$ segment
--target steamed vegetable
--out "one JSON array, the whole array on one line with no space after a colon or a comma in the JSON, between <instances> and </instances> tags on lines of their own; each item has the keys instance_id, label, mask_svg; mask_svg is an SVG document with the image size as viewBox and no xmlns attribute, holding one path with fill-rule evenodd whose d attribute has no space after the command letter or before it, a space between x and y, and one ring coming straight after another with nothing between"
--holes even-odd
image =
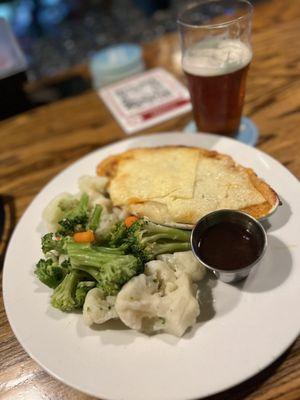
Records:
<instances>
[{"instance_id":1,"label":"steamed vegetable","mask_svg":"<svg viewBox=\"0 0 300 400\"><path fill-rule=\"evenodd\" d=\"M127 242L128 230L124 222L124 221L117 223L110 232L109 239L109 245L113 247L118 247L122 245L127 245Z\"/></svg>"},{"instance_id":2,"label":"steamed vegetable","mask_svg":"<svg viewBox=\"0 0 300 400\"><path fill-rule=\"evenodd\" d=\"M52 306L64 312L68 312L82 308L89 321L99 323L117 316L114 306L116 297L126 283L136 276L144 272L144 265L147 261L152 260L159 254L171 253L190 249L190 233L182 230L163 226L132 216L113 206L105 191L103 182L87 177L81 183L85 186L93 185L91 189L76 195L65 194L56 198L48 208L48 224L53 232L44 235L41 240L42 250L45 258L41 259L36 265L35 273L39 280L50 288L54 289L51 298Z\"/></svg>"},{"instance_id":3,"label":"steamed vegetable","mask_svg":"<svg viewBox=\"0 0 300 400\"><path fill-rule=\"evenodd\" d=\"M53 293L51 297L51 302L52 306L61 310L61 311L68 312L72 311L80 307L80 302L76 298L76 289L81 277L79 275L76 271L72 271L67 274L59 285L55 288Z\"/></svg>"},{"instance_id":4,"label":"steamed vegetable","mask_svg":"<svg viewBox=\"0 0 300 400\"><path fill-rule=\"evenodd\" d=\"M86 297L88 292L96 286L96 282L94 281L82 281L78 283L76 288L75 297L78 307L82 308Z\"/></svg>"},{"instance_id":5,"label":"steamed vegetable","mask_svg":"<svg viewBox=\"0 0 300 400\"><path fill-rule=\"evenodd\" d=\"M75 269L86 272L98 282L98 287L100 287L106 295L113 295L117 293L125 283L142 270L142 265L136 257L130 254L125 255L122 249L115 249L103 248L94 246L75 243L70 242L67 247L67 251L70 258L72 268Z\"/></svg>"},{"instance_id":6,"label":"steamed vegetable","mask_svg":"<svg viewBox=\"0 0 300 400\"><path fill-rule=\"evenodd\" d=\"M84 322L88 325L97 324L101 324L109 320L114 318L118 318L114 305L116 300L116 296L106 296L100 288L95 288L88 292L85 300L83 308L83 316Z\"/></svg>"},{"instance_id":7,"label":"steamed vegetable","mask_svg":"<svg viewBox=\"0 0 300 400\"><path fill-rule=\"evenodd\" d=\"M64 278L68 272L68 268L65 267L65 265L59 265L57 261L52 258L46 259L40 259L36 266L35 273L39 280L46 285L51 288L56 288L61 282Z\"/></svg>"},{"instance_id":8,"label":"steamed vegetable","mask_svg":"<svg viewBox=\"0 0 300 400\"><path fill-rule=\"evenodd\" d=\"M132 216L128 216L125 220L124 222L126 227L126 228L130 228L133 224L134 223L138 220L138 217L134 216L130 215Z\"/></svg>"},{"instance_id":9,"label":"steamed vegetable","mask_svg":"<svg viewBox=\"0 0 300 400\"><path fill-rule=\"evenodd\" d=\"M63 219L59 221L60 228L58 232L61 235L69 235L75 232L84 231L86 230L89 218L89 211L88 207L89 203L89 197L85 192L78 201L73 200L72 207L69 207L69 202L66 208L64 208L64 204L62 201L59 206L65 213Z\"/></svg>"},{"instance_id":10,"label":"steamed vegetable","mask_svg":"<svg viewBox=\"0 0 300 400\"><path fill-rule=\"evenodd\" d=\"M93 232L94 231L89 230L88 231L80 232L78 232L74 233L73 238L75 242L82 243L91 243L95 241L95 236Z\"/></svg>"},{"instance_id":11,"label":"steamed vegetable","mask_svg":"<svg viewBox=\"0 0 300 400\"><path fill-rule=\"evenodd\" d=\"M88 226L90 231L96 231L99 225L102 212L103 209L101 205L97 204L96 204L90 218Z\"/></svg>"},{"instance_id":12,"label":"steamed vegetable","mask_svg":"<svg viewBox=\"0 0 300 400\"><path fill-rule=\"evenodd\" d=\"M128 229L126 241L132 253L144 262L152 260L158 255L166 253L170 253L189 250L190 248L190 232L175 228L171 228L153 223L144 219L139 219L131 225L132 226Z\"/></svg>"},{"instance_id":13,"label":"steamed vegetable","mask_svg":"<svg viewBox=\"0 0 300 400\"><path fill-rule=\"evenodd\" d=\"M63 237L52 233L48 233L43 236L41 240L42 248L43 253L45 254L53 250L57 251L60 254L65 254L66 252L66 244L69 239L68 237Z\"/></svg>"},{"instance_id":14,"label":"steamed vegetable","mask_svg":"<svg viewBox=\"0 0 300 400\"><path fill-rule=\"evenodd\" d=\"M196 319L200 312L199 306L196 296L196 286L192 284L191 278L184 272L176 273L165 261L153 260L146 264L145 273L133 278L121 289L116 298L115 307L117 313L122 322L130 328L150 333L159 331L166 332L179 337L182 336L187 329L195 324Z\"/></svg>"},{"instance_id":15,"label":"steamed vegetable","mask_svg":"<svg viewBox=\"0 0 300 400\"><path fill-rule=\"evenodd\" d=\"M157 255L189 250L190 248L190 233L191 232L175 228L167 227L162 225L156 224L142 218L138 219L132 220L126 224L126 221L116 224L110 235L109 246L118 246L122 245L128 252L133 254L143 262L146 262L154 259Z\"/></svg>"}]
</instances>

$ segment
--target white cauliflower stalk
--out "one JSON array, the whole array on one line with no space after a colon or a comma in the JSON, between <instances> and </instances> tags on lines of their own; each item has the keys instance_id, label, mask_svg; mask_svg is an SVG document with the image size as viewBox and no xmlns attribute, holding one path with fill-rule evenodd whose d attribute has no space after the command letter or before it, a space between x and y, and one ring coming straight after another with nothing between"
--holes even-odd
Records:
<instances>
[{"instance_id":1,"label":"white cauliflower stalk","mask_svg":"<svg viewBox=\"0 0 300 400\"><path fill-rule=\"evenodd\" d=\"M115 307L117 313L120 319L128 326L133 329L148 332L148 333L162 331L179 337L183 335L187 329L196 323L196 319L200 312L198 301L196 299L196 287L192 283L191 279L186 273L182 273L177 276L174 271L166 262L159 260L155 260L146 264L145 273L133 278L125 284L117 296Z\"/></svg>"},{"instance_id":2,"label":"white cauliflower stalk","mask_svg":"<svg viewBox=\"0 0 300 400\"><path fill-rule=\"evenodd\" d=\"M115 307L116 296L109 296L105 297L103 291L98 288L93 288L87 293L83 307L83 317L85 324L89 326L93 324L101 324L109 320L114 318L118 318Z\"/></svg>"}]
</instances>

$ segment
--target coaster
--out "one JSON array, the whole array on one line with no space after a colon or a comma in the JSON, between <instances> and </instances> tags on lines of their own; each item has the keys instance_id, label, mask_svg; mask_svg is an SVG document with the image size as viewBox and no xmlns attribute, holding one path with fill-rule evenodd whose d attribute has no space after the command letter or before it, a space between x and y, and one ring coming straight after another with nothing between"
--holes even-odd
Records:
<instances>
[{"instance_id":1,"label":"coaster","mask_svg":"<svg viewBox=\"0 0 300 400\"><path fill-rule=\"evenodd\" d=\"M251 146L255 146L257 142L259 134L257 126L254 124L252 120L247 117L242 117L241 122L238 133L235 137L234 139ZM194 121L190 121L183 130L184 132L189 133L196 133L197 129Z\"/></svg>"},{"instance_id":2,"label":"coaster","mask_svg":"<svg viewBox=\"0 0 300 400\"><path fill-rule=\"evenodd\" d=\"M99 95L123 129L128 135L136 132L180 115L191 110L190 96L186 87L171 74L162 68L154 68L140 74L138 74L97 90Z\"/></svg>"}]
</instances>

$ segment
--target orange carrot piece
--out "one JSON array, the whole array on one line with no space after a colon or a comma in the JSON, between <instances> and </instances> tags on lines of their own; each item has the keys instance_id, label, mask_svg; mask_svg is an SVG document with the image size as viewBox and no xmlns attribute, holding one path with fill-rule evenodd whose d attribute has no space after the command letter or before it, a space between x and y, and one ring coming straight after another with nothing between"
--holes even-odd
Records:
<instances>
[{"instance_id":1,"label":"orange carrot piece","mask_svg":"<svg viewBox=\"0 0 300 400\"><path fill-rule=\"evenodd\" d=\"M75 242L82 243L90 243L94 241L95 241L95 236L93 232L94 231L89 230L87 231L74 233L73 238Z\"/></svg>"},{"instance_id":2,"label":"orange carrot piece","mask_svg":"<svg viewBox=\"0 0 300 400\"><path fill-rule=\"evenodd\" d=\"M138 219L138 217L131 215L132 216L128 216L125 220L124 222L126 227L127 228L131 227L135 221L136 222Z\"/></svg>"}]
</instances>

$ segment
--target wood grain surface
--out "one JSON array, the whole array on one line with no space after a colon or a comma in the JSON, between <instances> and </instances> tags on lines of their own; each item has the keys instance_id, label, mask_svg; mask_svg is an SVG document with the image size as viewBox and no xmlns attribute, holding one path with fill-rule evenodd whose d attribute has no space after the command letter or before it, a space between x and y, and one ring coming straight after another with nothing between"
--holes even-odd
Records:
<instances>
[{"instance_id":1,"label":"wood grain surface","mask_svg":"<svg viewBox=\"0 0 300 400\"><path fill-rule=\"evenodd\" d=\"M95 93L91 91L76 97L51 104L25 113L0 123L0 192L4 197L10 225L6 228L5 237L9 236L11 228L21 215L32 199L52 177L78 158L103 145L124 138L124 134ZM252 63L248 80L245 114L253 119L260 129L260 139L257 147L277 159L299 178L300 174L300 117L300 48L299 44L300 32L300 0L265 0L257 5L255 9L253 35L254 59ZM64 385L48 375L25 353L14 336L7 320L1 295L0 302L0 399L7 400L18 399L30 400L49 399L84 400L93 399ZM292 400L300 400L300 338L290 349L268 368L245 383L210 398L210 400L273 400L277 399ZM180 64L180 54L178 46L177 35L172 34L144 46L144 56L148 67L163 66L183 80ZM170 131L179 131L192 117L189 114L166 122L140 133ZM88 74L86 65L76 69L76 73ZM11 203L14 203L15 215L12 211Z\"/></svg>"}]
</instances>

